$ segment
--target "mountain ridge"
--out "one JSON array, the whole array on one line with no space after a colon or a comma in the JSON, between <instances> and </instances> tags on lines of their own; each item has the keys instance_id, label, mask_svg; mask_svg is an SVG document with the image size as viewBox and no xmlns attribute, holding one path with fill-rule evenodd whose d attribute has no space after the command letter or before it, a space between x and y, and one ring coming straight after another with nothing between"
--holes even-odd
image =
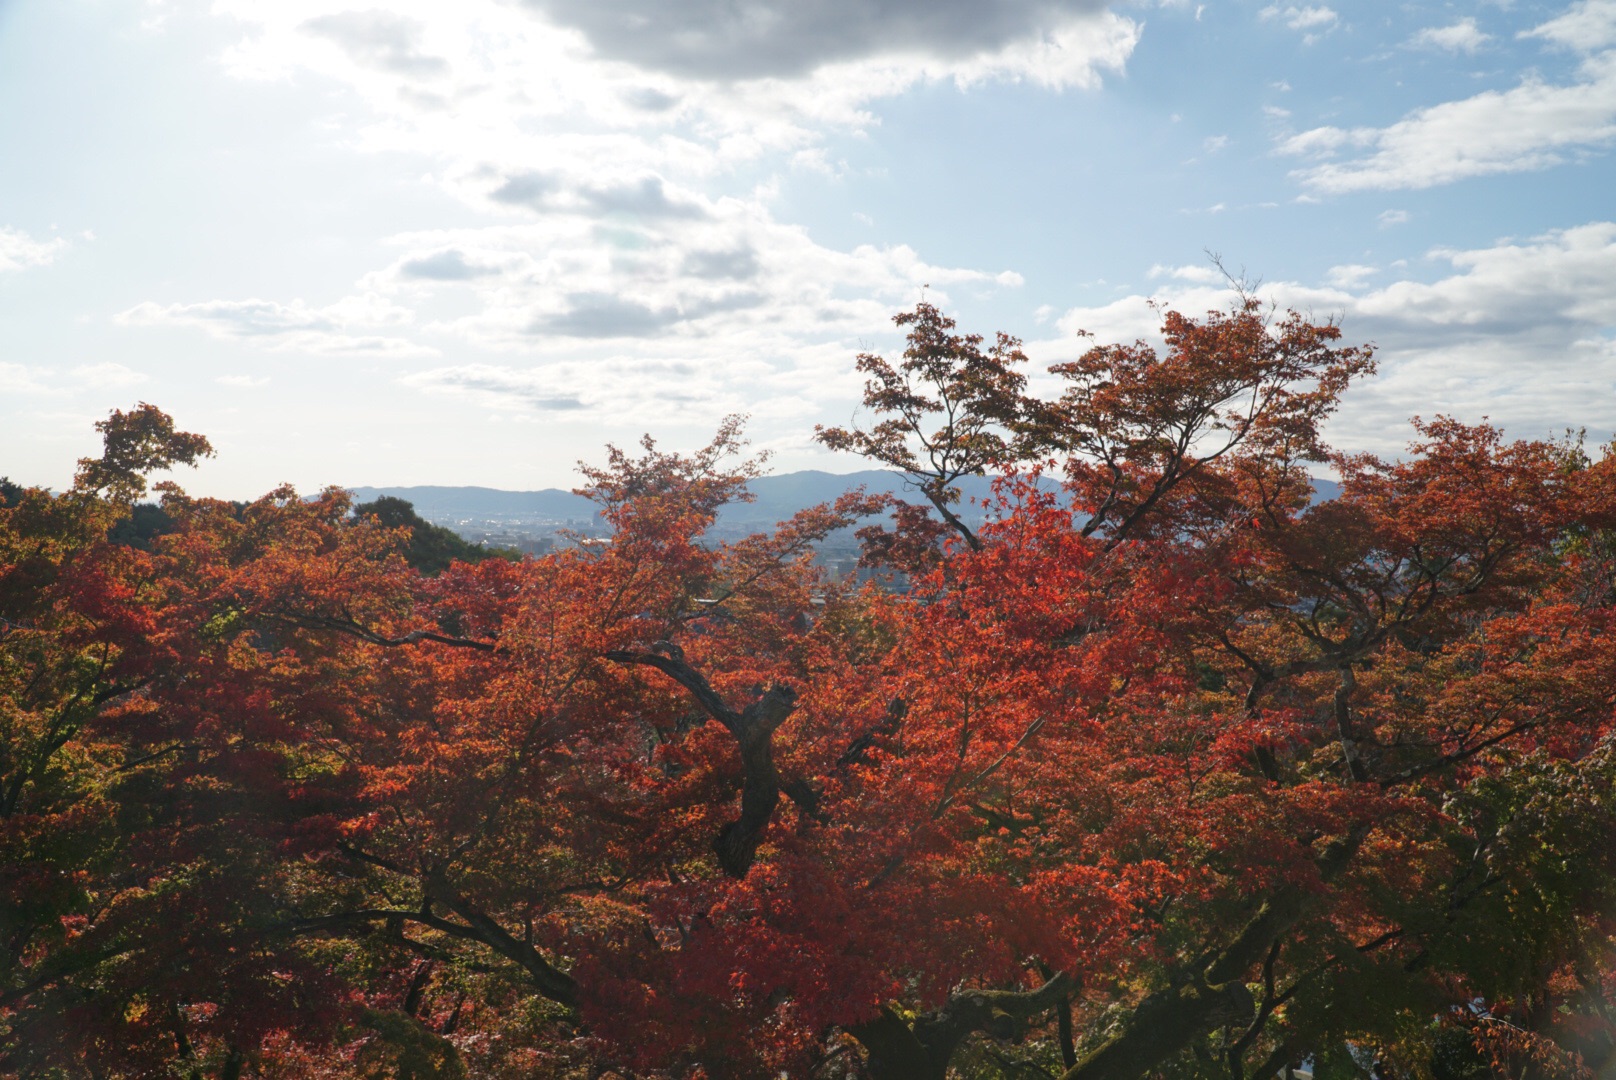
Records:
<instances>
[{"instance_id":1,"label":"mountain ridge","mask_svg":"<svg viewBox=\"0 0 1616 1080\"><path fill-rule=\"evenodd\" d=\"M588 521L594 517L596 508L588 499L558 487L519 492L478 486L419 485L415 486L357 486L348 489L359 503L387 495L410 501L421 516L430 520L519 520ZM727 505L720 514L721 522L771 522L784 520L802 508L831 501L846 491L862 485L870 492L921 498L902 474L880 470L868 470L847 474L832 473L819 470L804 470L758 477L747 484L754 501ZM981 499L990 493L991 479L984 477L966 477L958 485L967 498Z\"/></svg>"},{"instance_id":2,"label":"mountain ridge","mask_svg":"<svg viewBox=\"0 0 1616 1080\"><path fill-rule=\"evenodd\" d=\"M533 520L589 522L597 509L588 499L560 488L517 491L472 485L418 485L410 486L358 486L347 488L358 502L372 501L383 494L411 501L417 513L429 520ZM755 500L726 506L721 513L721 522L783 521L802 508L830 501L844 492L862 484L871 494L886 493L919 501L923 498L902 474L881 470L865 470L853 473L832 473L819 470L803 470L758 477L747 484ZM966 499L980 500L991 493L992 477L964 477L957 483ZM1315 502L1332 500L1340 490L1334 481L1314 477Z\"/></svg>"}]
</instances>

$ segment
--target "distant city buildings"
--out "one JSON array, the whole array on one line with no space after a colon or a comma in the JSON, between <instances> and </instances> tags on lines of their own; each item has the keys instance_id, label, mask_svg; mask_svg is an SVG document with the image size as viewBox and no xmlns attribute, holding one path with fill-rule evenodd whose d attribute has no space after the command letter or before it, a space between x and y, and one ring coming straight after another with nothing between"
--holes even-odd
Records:
<instances>
[{"instance_id":1,"label":"distant city buildings","mask_svg":"<svg viewBox=\"0 0 1616 1080\"><path fill-rule=\"evenodd\" d=\"M598 520L575 518L502 517L477 518L422 514L424 519L452 530L470 543L513 550L537 557L573 543L605 539L609 533ZM843 530L816 547L814 561L833 578L859 585L881 578L880 572L859 566L860 547L851 530ZM772 527L774 522L759 521L719 522L708 533L716 541L732 541Z\"/></svg>"}]
</instances>

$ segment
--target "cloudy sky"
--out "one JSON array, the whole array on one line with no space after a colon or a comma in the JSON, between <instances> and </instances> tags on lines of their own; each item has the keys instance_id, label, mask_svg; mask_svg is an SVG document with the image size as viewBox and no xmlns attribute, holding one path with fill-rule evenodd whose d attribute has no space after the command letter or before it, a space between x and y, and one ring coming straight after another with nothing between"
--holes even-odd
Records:
<instances>
[{"instance_id":1,"label":"cloudy sky","mask_svg":"<svg viewBox=\"0 0 1616 1080\"><path fill-rule=\"evenodd\" d=\"M1197 313L1226 302L1206 252L1259 279L1277 304L1343 320L1347 338L1379 345L1382 374L1356 392L1331 431L1344 448L1397 452L1410 414L1490 417L1524 437L1585 425L1602 442L1616 418L1616 1L1296 5L1234 0L455 0L0 0L0 474L60 488L108 409L148 399L214 440L220 457L185 482L194 491L245 498L276 484L478 484L515 489L570 484L573 461L648 430L670 445L696 446L726 412L749 412L753 437L781 469L857 467L811 445L814 422L846 423L858 398L854 353L894 347L890 315L926 296L975 331L1017 333L1042 365L1076 353L1080 328L1114 340L1151 332L1150 297Z\"/></svg>"}]
</instances>

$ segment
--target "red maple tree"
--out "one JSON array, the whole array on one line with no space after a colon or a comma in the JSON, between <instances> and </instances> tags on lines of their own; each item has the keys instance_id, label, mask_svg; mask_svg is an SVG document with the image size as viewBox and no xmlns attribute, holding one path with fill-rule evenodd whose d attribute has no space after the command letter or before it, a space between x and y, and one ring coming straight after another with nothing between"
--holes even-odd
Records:
<instances>
[{"instance_id":1,"label":"red maple tree","mask_svg":"<svg viewBox=\"0 0 1616 1080\"><path fill-rule=\"evenodd\" d=\"M107 421L107 450L65 495L21 492L0 511L0 791L0 1075L195 1076L861 1076L1269 1077L1296 1064L1479 1076L1488 1068L1594 1068L1611 1055L1612 721L1616 460L1443 419L1420 424L1402 460L1333 454L1318 429L1371 359L1334 328L1245 302L1198 320L1167 313L1164 345L1099 346L1057 369L1059 396L1031 395L1013 338L986 349L928 305L899 318L911 334L901 363L863 356L873 427L822 432L823 440L910 473L923 498L867 534L867 556L906 575L905 590L855 589L814 570L812 545L884 505L856 493L738 542L707 538L718 511L758 473L732 420L697 454L614 450L585 480L611 535L520 562L488 560L425 576L408 563L407 531L351 514L347 494L278 491L245 506L163 492L171 529L141 551L107 539L144 487L143 473L208 451L149 407ZM1000 474L992 506L962 506L959 479ZM1313 506L1309 470L1325 464L1341 479L1339 496Z\"/></svg>"}]
</instances>

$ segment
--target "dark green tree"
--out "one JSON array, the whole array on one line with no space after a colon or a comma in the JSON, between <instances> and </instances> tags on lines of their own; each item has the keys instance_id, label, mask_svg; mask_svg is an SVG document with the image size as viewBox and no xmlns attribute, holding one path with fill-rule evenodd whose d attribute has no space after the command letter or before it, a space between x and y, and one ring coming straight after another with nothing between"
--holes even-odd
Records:
<instances>
[{"instance_id":1,"label":"dark green tree","mask_svg":"<svg viewBox=\"0 0 1616 1080\"><path fill-rule=\"evenodd\" d=\"M410 541L402 553L410 566L425 575L436 575L447 569L453 560L475 563L491 557L517 559L520 555L513 550L472 544L449 529L429 522L419 516L410 501L385 494L370 502L358 504L354 507L356 518L361 521L373 520L380 527L392 529L407 528L411 531Z\"/></svg>"}]
</instances>

